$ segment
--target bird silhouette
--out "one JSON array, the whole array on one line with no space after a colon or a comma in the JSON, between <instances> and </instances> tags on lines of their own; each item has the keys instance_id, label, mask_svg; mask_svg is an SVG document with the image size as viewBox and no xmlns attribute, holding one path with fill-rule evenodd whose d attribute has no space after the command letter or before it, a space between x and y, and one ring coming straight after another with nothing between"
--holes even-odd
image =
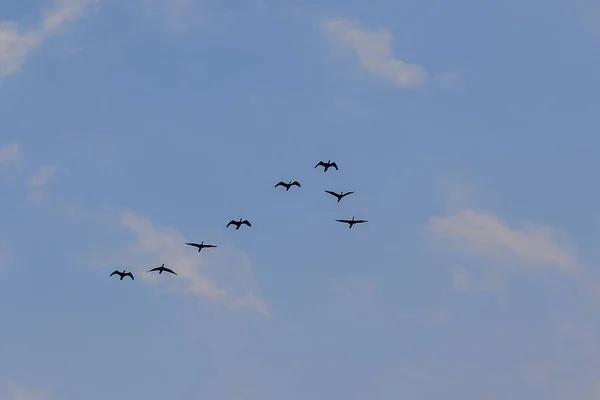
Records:
<instances>
[{"instance_id":1,"label":"bird silhouette","mask_svg":"<svg viewBox=\"0 0 600 400\"><path fill-rule=\"evenodd\" d=\"M337 202L340 202L342 198L343 198L346 196L355 193L352 191L344 193L343 191L338 194L338 193L331 191L326 190L325 192L334 196L337 198Z\"/></svg>"},{"instance_id":2,"label":"bird silhouette","mask_svg":"<svg viewBox=\"0 0 600 400\"><path fill-rule=\"evenodd\" d=\"M177 275L174 271L163 266L165 265L163 263L160 267L156 267L146 272L149 272L158 271L160 276L161 273L162 275L162 272L168 272L172 274Z\"/></svg>"},{"instance_id":3,"label":"bird silhouette","mask_svg":"<svg viewBox=\"0 0 600 400\"><path fill-rule=\"evenodd\" d=\"M322 166L324 168L324 172L325 172L330 168L332 167L338 170L338 167L336 163L335 162L331 162L331 160L329 160L326 163L322 161L321 161L314 167L317 168L318 166Z\"/></svg>"},{"instance_id":4,"label":"bird silhouette","mask_svg":"<svg viewBox=\"0 0 600 400\"><path fill-rule=\"evenodd\" d=\"M120 277L120 281L124 279L124 277L129 276L133 281L134 279L134 277L132 273L131 272L127 272L127 274L124 269L123 272L121 272L117 270L116 270L110 274L110 276L117 275L121 276Z\"/></svg>"},{"instance_id":5,"label":"bird silhouette","mask_svg":"<svg viewBox=\"0 0 600 400\"><path fill-rule=\"evenodd\" d=\"M232 220L225 226L228 227L231 225L235 225L236 226L236 230L239 230L240 226L244 224L250 227L252 226L248 220L242 220L242 218L240 218L239 221L236 221Z\"/></svg>"},{"instance_id":6,"label":"bird silhouette","mask_svg":"<svg viewBox=\"0 0 600 400\"><path fill-rule=\"evenodd\" d=\"M214 248L218 246L214 245L204 244L203 241L199 244L190 242L185 244L190 246L197 247L199 252L204 248Z\"/></svg>"},{"instance_id":7,"label":"bird silhouette","mask_svg":"<svg viewBox=\"0 0 600 400\"><path fill-rule=\"evenodd\" d=\"M286 183L282 181L281 181L274 186L275 187L282 186L286 188L286 192L287 191L293 186L296 186L301 187L300 183L297 181L291 181L288 183Z\"/></svg>"},{"instance_id":8,"label":"bird silhouette","mask_svg":"<svg viewBox=\"0 0 600 400\"><path fill-rule=\"evenodd\" d=\"M354 218L353 216L351 220L344 220L336 219L336 221L348 224L349 230L355 224L365 223L369 221L363 220L355 220L355 216Z\"/></svg>"}]
</instances>

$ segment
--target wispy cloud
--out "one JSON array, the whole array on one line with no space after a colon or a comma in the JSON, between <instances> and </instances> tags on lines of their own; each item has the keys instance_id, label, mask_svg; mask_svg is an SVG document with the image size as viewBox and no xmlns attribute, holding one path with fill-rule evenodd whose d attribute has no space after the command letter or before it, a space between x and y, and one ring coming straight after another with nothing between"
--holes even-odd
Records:
<instances>
[{"instance_id":1,"label":"wispy cloud","mask_svg":"<svg viewBox=\"0 0 600 400\"><path fill-rule=\"evenodd\" d=\"M19 72L22 68L27 58L31 53L35 49L44 42L47 38L60 32L65 24L78 20L84 15L87 6L99 0L55 0L53 6L44 13L38 29L23 31L18 23L11 21L0 21L0 78Z\"/></svg>"},{"instance_id":2,"label":"wispy cloud","mask_svg":"<svg viewBox=\"0 0 600 400\"><path fill-rule=\"evenodd\" d=\"M520 229L511 228L503 221L493 215L468 209L464 209L446 217L436 216L431 217L427 225L428 232L432 235L451 240L460 250L471 253L489 256L498 259L512 258L529 263L547 265L560 270L571 271L578 269L578 260L575 254L558 243L557 239L559 232L551 227L529 223Z\"/></svg>"},{"instance_id":3,"label":"wispy cloud","mask_svg":"<svg viewBox=\"0 0 600 400\"><path fill-rule=\"evenodd\" d=\"M43 190L48 184L54 176L56 171L56 167L52 165L44 165L39 168L37 173L32 176L28 179L27 184L30 190L29 195L29 201L39 205L43 201Z\"/></svg>"},{"instance_id":4,"label":"wispy cloud","mask_svg":"<svg viewBox=\"0 0 600 400\"><path fill-rule=\"evenodd\" d=\"M0 147L0 164L17 163L23 159L23 155L20 143L14 142L15 143L8 144L4 146Z\"/></svg>"},{"instance_id":5,"label":"wispy cloud","mask_svg":"<svg viewBox=\"0 0 600 400\"><path fill-rule=\"evenodd\" d=\"M464 267L456 265L451 268L452 278L452 287L456 290L462 291L467 289L471 286L472 282L467 270Z\"/></svg>"},{"instance_id":6,"label":"wispy cloud","mask_svg":"<svg viewBox=\"0 0 600 400\"><path fill-rule=\"evenodd\" d=\"M428 79L428 72L420 65L406 62L396 58L393 53L392 46L392 36L390 32L384 29L371 30L363 27L356 21L343 18L336 18L325 21L320 25L328 38L336 48L351 50L355 52L362 67L373 74L389 81L400 87L408 87L420 85Z\"/></svg>"},{"instance_id":7,"label":"wispy cloud","mask_svg":"<svg viewBox=\"0 0 600 400\"><path fill-rule=\"evenodd\" d=\"M265 301L255 294L256 288L250 287L251 267L248 257L241 251L225 244L218 244L219 248L198 253L195 249L185 245L187 239L175 229L155 226L150 219L138 215L131 210L122 214L121 219L122 225L134 235L134 241L123 251L117 254L105 263L114 269L115 264L139 273L139 277L142 281L152 284L170 285L172 291L197 295L209 301L221 304L229 307L249 309L269 316L269 309ZM173 279L146 273L150 266L163 263L176 271L179 275ZM217 275L223 279L227 288L219 286L210 276Z\"/></svg>"},{"instance_id":8,"label":"wispy cloud","mask_svg":"<svg viewBox=\"0 0 600 400\"><path fill-rule=\"evenodd\" d=\"M52 165L45 165L41 166L37 173L31 177L29 179L27 183L29 187L36 188L42 188L46 186L50 181L53 177L55 175L56 167Z\"/></svg>"},{"instance_id":9,"label":"wispy cloud","mask_svg":"<svg viewBox=\"0 0 600 400\"><path fill-rule=\"evenodd\" d=\"M0 240L0 270L11 266L14 262L14 258L13 254L10 249L8 243L2 240Z\"/></svg>"},{"instance_id":10,"label":"wispy cloud","mask_svg":"<svg viewBox=\"0 0 600 400\"><path fill-rule=\"evenodd\" d=\"M40 388L36 388L24 386L12 381L8 381L0 385L0 398L8 400L49 400L53 392L51 388L47 387Z\"/></svg>"}]
</instances>

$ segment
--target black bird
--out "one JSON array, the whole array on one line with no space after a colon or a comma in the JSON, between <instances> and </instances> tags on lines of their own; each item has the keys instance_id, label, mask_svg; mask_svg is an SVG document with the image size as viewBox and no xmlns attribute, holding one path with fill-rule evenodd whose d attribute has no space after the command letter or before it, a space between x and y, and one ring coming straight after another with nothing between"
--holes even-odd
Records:
<instances>
[{"instance_id":1,"label":"black bird","mask_svg":"<svg viewBox=\"0 0 600 400\"><path fill-rule=\"evenodd\" d=\"M321 161L314 167L317 168L318 166L322 166L324 168L324 172L325 172L331 167L336 168L334 169L338 170L338 167L336 163L335 162L331 162L331 160L327 160L329 161L326 163L322 161Z\"/></svg>"},{"instance_id":2,"label":"black bird","mask_svg":"<svg viewBox=\"0 0 600 400\"><path fill-rule=\"evenodd\" d=\"M288 183L286 183L282 181L281 181L274 186L275 187L282 186L286 188L286 192L287 191L293 186L296 186L301 187L300 183L297 181L291 181Z\"/></svg>"},{"instance_id":3,"label":"black bird","mask_svg":"<svg viewBox=\"0 0 600 400\"><path fill-rule=\"evenodd\" d=\"M355 216L354 218L353 216L351 220L344 220L336 219L336 221L348 224L349 230L354 224L365 223L369 221L364 220L355 220Z\"/></svg>"},{"instance_id":4,"label":"black bird","mask_svg":"<svg viewBox=\"0 0 600 400\"><path fill-rule=\"evenodd\" d=\"M242 224L244 224L250 227L252 226L248 220L242 220L242 218L241 217L239 221L236 221L232 220L225 226L228 227L231 225L235 225L236 226L236 230L240 230L239 229Z\"/></svg>"},{"instance_id":5,"label":"black bird","mask_svg":"<svg viewBox=\"0 0 600 400\"><path fill-rule=\"evenodd\" d=\"M198 249L198 253L199 252L204 248L213 248L217 247L216 245L212 245L204 244L203 241L199 244L195 243L186 243L184 244L188 245L199 248Z\"/></svg>"},{"instance_id":6,"label":"black bird","mask_svg":"<svg viewBox=\"0 0 600 400\"><path fill-rule=\"evenodd\" d=\"M131 277L132 280L134 280L133 274L131 272L127 272L127 274L124 269L123 272L121 272L116 270L109 275L111 276L115 275L115 274L120 276L120 280L122 280L127 276Z\"/></svg>"},{"instance_id":7,"label":"black bird","mask_svg":"<svg viewBox=\"0 0 600 400\"><path fill-rule=\"evenodd\" d=\"M340 202L342 198L346 196L355 193L352 191L344 193L343 191L338 194L338 193L331 191L326 190L325 192L334 196L337 198L337 202Z\"/></svg>"},{"instance_id":8,"label":"black bird","mask_svg":"<svg viewBox=\"0 0 600 400\"><path fill-rule=\"evenodd\" d=\"M167 272L177 275L177 273L176 273L172 270L164 267L164 264L163 264L159 267L157 267L150 270L146 272L149 272L158 271L160 276L161 273L162 275L162 272Z\"/></svg>"}]
</instances>

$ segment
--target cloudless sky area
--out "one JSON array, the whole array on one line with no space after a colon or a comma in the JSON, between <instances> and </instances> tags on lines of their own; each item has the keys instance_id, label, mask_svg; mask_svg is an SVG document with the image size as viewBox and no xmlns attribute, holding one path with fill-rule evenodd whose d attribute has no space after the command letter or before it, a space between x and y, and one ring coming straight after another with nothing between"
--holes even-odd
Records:
<instances>
[{"instance_id":1,"label":"cloudless sky area","mask_svg":"<svg viewBox=\"0 0 600 400\"><path fill-rule=\"evenodd\" d=\"M506 400L595 400L600 398L600 183L599 179L600 7L590 0L323 1L233 0L4 0L0 10L0 400L308 400ZM248 218L253 227L225 228L230 219ZM334 220L354 217L369 221L351 228ZM116 269L134 272L135 281L108 276ZM146 273L162 263L179 275ZM335 160L340 170L313 168L320 161ZM338 202L324 190L356 192ZM303 187L273 188L278 181L298 180ZM218 245L198 253L187 241Z\"/></svg>"}]
</instances>

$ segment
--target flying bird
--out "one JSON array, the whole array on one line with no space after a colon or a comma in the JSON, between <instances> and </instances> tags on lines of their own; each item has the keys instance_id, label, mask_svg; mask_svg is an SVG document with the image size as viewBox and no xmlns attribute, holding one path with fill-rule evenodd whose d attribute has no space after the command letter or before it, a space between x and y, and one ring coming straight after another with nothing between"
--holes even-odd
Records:
<instances>
[{"instance_id":1,"label":"flying bird","mask_svg":"<svg viewBox=\"0 0 600 400\"><path fill-rule=\"evenodd\" d=\"M344 220L336 219L336 221L348 224L349 230L355 224L365 223L369 221L363 220L355 220L355 216L354 218L353 216L351 220Z\"/></svg>"},{"instance_id":2,"label":"flying bird","mask_svg":"<svg viewBox=\"0 0 600 400\"><path fill-rule=\"evenodd\" d=\"M214 248L218 246L214 245L204 244L203 241L199 244L195 243L185 243L185 244L190 246L197 247L199 252L204 248Z\"/></svg>"},{"instance_id":3,"label":"flying bird","mask_svg":"<svg viewBox=\"0 0 600 400\"><path fill-rule=\"evenodd\" d=\"M336 163L335 162L331 162L331 160L327 160L329 161L326 163L322 161L321 161L314 167L317 168L318 166L322 166L324 168L324 172L325 172L330 168L332 167L338 170L338 167Z\"/></svg>"},{"instance_id":4,"label":"flying bird","mask_svg":"<svg viewBox=\"0 0 600 400\"><path fill-rule=\"evenodd\" d=\"M115 275L115 274L120 276L120 280L122 280L125 278L123 277L129 276L133 281L134 279L133 273L129 272L126 273L124 269L123 272L121 272L116 270L109 275L111 276Z\"/></svg>"},{"instance_id":5,"label":"flying bird","mask_svg":"<svg viewBox=\"0 0 600 400\"><path fill-rule=\"evenodd\" d=\"M334 196L337 198L337 202L340 202L342 198L343 198L346 196L355 193L352 191L344 193L343 191L338 194L338 193L331 191L326 190L325 192Z\"/></svg>"},{"instance_id":6,"label":"flying bird","mask_svg":"<svg viewBox=\"0 0 600 400\"><path fill-rule=\"evenodd\" d=\"M281 181L274 186L275 187L282 186L286 188L286 192L287 191L293 186L296 186L301 187L300 183L297 181L291 181L288 183L286 183L282 181Z\"/></svg>"},{"instance_id":7,"label":"flying bird","mask_svg":"<svg viewBox=\"0 0 600 400\"><path fill-rule=\"evenodd\" d=\"M228 227L231 225L235 225L236 226L236 230L239 230L240 226L244 224L250 227L252 226L248 220L242 220L242 218L241 217L239 221L236 221L232 220L225 226Z\"/></svg>"},{"instance_id":8,"label":"flying bird","mask_svg":"<svg viewBox=\"0 0 600 400\"><path fill-rule=\"evenodd\" d=\"M162 272L168 272L172 274L177 275L174 271L168 268L164 267L164 265L163 263L160 267L156 267L146 272L149 272L158 271L160 276L161 273L162 275Z\"/></svg>"}]
</instances>

